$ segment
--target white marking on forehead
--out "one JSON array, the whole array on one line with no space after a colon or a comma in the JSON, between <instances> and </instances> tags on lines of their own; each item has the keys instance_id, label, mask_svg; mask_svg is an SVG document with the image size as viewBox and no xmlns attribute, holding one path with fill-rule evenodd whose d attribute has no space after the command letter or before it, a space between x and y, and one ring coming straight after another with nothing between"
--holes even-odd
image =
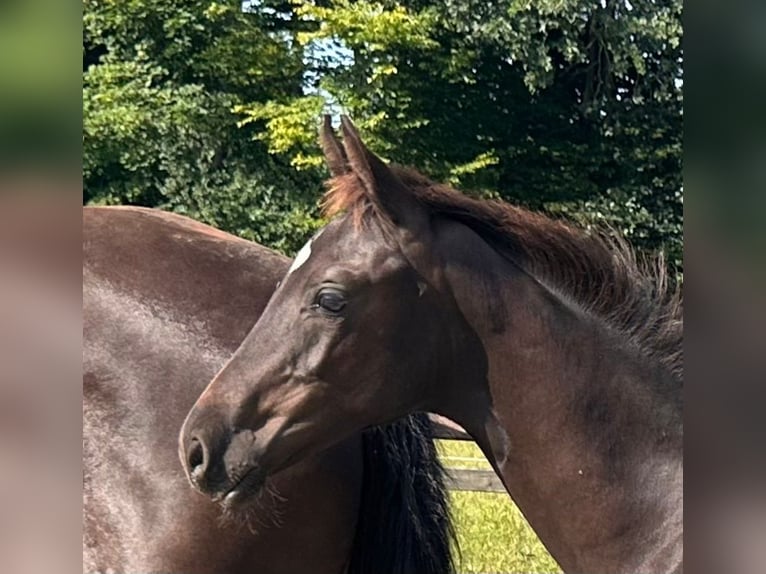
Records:
<instances>
[{"instance_id":1,"label":"white marking on forehead","mask_svg":"<svg viewBox=\"0 0 766 574\"><path fill-rule=\"evenodd\" d=\"M287 272L286 277L302 266L309 258L311 254L311 246L314 240L317 239L323 230L321 229L311 237L304 246L300 249Z\"/></svg>"}]
</instances>

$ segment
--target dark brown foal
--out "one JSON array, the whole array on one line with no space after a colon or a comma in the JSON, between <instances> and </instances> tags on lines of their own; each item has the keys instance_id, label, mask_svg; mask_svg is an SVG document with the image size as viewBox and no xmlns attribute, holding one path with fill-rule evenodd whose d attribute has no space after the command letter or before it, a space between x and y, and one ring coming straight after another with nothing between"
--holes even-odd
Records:
<instances>
[{"instance_id":1,"label":"dark brown foal","mask_svg":"<svg viewBox=\"0 0 766 574\"><path fill-rule=\"evenodd\" d=\"M474 436L535 531L565 571L593 574L681 572L683 517L681 305L658 264L653 270L637 264L631 250L623 242L580 230L501 202L481 202L429 181L414 172L388 166L365 148L352 124L344 118L342 145L326 125L323 143L335 176L326 200L327 214L338 216L309 242L256 324L227 365L218 373L190 412L181 435L181 448L186 452L202 441L207 449L206 467L188 466L198 488L214 496L237 496L242 475L255 482L347 437L367 425L384 423L409 412L435 411L456 421ZM236 461L241 470L234 477L224 471Z\"/></svg>"}]
</instances>

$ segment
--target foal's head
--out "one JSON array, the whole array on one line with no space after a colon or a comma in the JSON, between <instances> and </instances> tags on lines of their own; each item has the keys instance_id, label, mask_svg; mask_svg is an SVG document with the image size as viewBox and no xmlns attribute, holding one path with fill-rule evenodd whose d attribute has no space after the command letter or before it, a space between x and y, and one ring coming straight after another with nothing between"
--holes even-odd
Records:
<instances>
[{"instance_id":1,"label":"foal's head","mask_svg":"<svg viewBox=\"0 0 766 574\"><path fill-rule=\"evenodd\" d=\"M195 487L231 505L257 490L267 476L362 429L428 407L429 388L446 373L452 329L446 324L442 308L444 296L432 287L433 254L429 247L429 216L397 174L364 146L352 124L344 118L342 124L344 140L342 145L326 122L322 142L334 178L326 203L327 213L338 215L302 248L263 314L229 362L215 377L189 414L180 435L180 455Z\"/></svg>"}]
</instances>

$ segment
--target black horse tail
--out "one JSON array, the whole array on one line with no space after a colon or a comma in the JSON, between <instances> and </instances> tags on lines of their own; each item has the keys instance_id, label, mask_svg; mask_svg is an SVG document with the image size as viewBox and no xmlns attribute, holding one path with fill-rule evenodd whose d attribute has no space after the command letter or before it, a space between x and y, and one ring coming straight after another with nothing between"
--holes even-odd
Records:
<instances>
[{"instance_id":1,"label":"black horse tail","mask_svg":"<svg viewBox=\"0 0 766 574\"><path fill-rule=\"evenodd\" d=\"M444 478L445 471L438 458L433 440L430 420L426 414L415 414L390 424L366 430L363 434L364 476L359 518L349 566L348 574L452 574L455 570L452 552L456 538L450 515Z\"/></svg>"}]
</instances>

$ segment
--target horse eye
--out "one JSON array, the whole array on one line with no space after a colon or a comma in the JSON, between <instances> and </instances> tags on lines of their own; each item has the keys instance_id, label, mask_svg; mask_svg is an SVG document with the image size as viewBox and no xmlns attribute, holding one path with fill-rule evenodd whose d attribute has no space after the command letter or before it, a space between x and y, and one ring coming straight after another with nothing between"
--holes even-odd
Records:
<instances>
[{"instance_id":1,"label":"horse eye","mask_svg":"<svg viewBox=\"0 0 766 574\"><path fill-rule=\"evenodd\" d=\"M344 294L336 289L322 289L317 295L315 301L315 306L326 313L337 314L345 307L347 302Z\"/></svg>"}]
</instances>

